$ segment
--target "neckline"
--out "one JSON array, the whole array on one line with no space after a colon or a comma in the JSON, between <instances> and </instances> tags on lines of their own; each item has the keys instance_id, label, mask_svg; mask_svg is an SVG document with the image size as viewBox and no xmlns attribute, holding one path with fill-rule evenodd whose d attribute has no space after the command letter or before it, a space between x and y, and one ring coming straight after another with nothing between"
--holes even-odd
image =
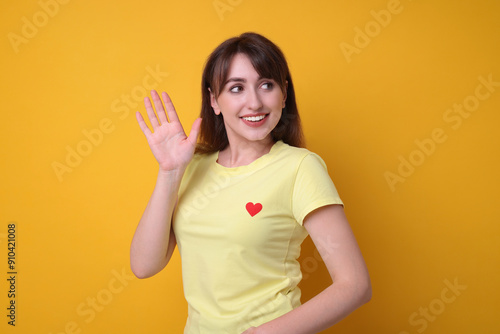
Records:
<instances>
[{"instance_id":1,"label":"neckline","mask_svg":"<svg viewBox=\"0 0 500 334\"><path fill-rule=\"evenodd\" d=\"M212 164L217 171L233 174L239 174L247 172L253 170L266 163L269 159L273 157L279 149L281 147L285 144L281 140L274 143L269 152L256 159L249 164L241 166L233 167L226 167L222 165L217 162L219 153L219 150L213 154L212 160Z\"/></svg>"}]
</instances>

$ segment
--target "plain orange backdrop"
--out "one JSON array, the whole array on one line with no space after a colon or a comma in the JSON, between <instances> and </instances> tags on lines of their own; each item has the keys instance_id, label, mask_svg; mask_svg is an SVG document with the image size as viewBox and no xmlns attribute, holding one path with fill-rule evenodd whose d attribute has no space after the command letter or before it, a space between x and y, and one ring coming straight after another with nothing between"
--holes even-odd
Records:
<instances>
[{"instance_id":1,"label":"plain orange backdrop","mask_svg":"<svg viewBox=\"0 0 500 334\"><path fill-rule=\"evenodd\" d=\"M249 30L268 36L283 49L291 69L309 149L322 156L346 206L346 212L367 263L373 283L373 300L325 333L381 333L385 334L444 333L498 333L500 211L498 206L500 123L500 1L431 1L427 0L313 1L213 0L197 1L121 1L31 0L20 2L3 2L0 6L1 91L0 258L3 278L7 276L7 225L17 223L16 264L16 327L7 324L8 282L0 279L1 332L6 333L182 333L188 310L183 297L179 256L177 251L168 267L155 277L143 281L130 276L129 247L136 226L152 190L158 167L134 118L135 111L145 112L141 99L151 87L170 93L187 132L199 112L201 72L207 55L223 40ZM305 241L301 261L304 277L302 284L304 302L329 284L329 277L310 240Z\"/></svg>"}]
</instances>

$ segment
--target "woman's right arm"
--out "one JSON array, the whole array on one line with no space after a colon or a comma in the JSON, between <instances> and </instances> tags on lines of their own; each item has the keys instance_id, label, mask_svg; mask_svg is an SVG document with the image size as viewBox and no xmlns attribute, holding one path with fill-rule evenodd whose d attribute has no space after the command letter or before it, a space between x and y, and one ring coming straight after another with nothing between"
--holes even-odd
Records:
<instances>
[{"instance_id":1,"label":"woman's right arm","mask_svg":"<svg viewBox=\"0 0 500 334\"><path fill-rule=\"evenodd\" d=\"M151 91L152 97L158 115L157 119L149 98L145 98L145 104L147 112L153 131L149 129L140 113L136 114L138 123L146 138L154 156L159 164L159 172L153 193L135 231L130 250L130 262L133 273L139 278L145 278L153 276L164 268L170 259L176 244L175 236L172 227L172 216L176 205L177 195L184 172L187 166L192 159L201 122L200 118L194 122L189 136L186 135L178 118L174 107L167 93L162 93L163 98L167 112L165 113L162 102L156 91Z\"/></svg>"}]
</instances>

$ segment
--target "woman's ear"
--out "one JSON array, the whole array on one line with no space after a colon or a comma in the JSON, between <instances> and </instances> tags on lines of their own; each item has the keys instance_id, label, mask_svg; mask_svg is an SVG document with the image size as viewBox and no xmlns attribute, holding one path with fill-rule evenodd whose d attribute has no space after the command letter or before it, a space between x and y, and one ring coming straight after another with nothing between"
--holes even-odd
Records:
<instances>
[{"instance_id":1,"label":"woman's ear","mask_svg":"<svg viewBox=\"0 0 500 334\"><path fill-rule=\"evenodd\" d=\"M212 92L210 88L208 88L208 89L210 93L210 97L211 105L213 109L215 114L218 115L220 114L220 109L218 105L217 101L214 94Z\"/></svg>"}]
</instances>

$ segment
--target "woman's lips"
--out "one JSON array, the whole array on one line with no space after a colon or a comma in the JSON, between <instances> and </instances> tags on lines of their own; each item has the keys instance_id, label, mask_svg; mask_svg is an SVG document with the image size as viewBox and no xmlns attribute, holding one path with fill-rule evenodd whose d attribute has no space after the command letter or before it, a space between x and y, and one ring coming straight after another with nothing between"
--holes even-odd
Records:
<instances>
[{"instance_id":1,"label":"woman's lips","mask_svg":"<svg viewBox=\"0 0 500 334\"><path fill-rule=\"evenodd\" d=\"M242 116L241 118L245 124L252 127L256 127L260 126L265 123L265 122L267 119L269 114L262 114L258 115L252 115Z\"/></svg>"}]
</instances>

